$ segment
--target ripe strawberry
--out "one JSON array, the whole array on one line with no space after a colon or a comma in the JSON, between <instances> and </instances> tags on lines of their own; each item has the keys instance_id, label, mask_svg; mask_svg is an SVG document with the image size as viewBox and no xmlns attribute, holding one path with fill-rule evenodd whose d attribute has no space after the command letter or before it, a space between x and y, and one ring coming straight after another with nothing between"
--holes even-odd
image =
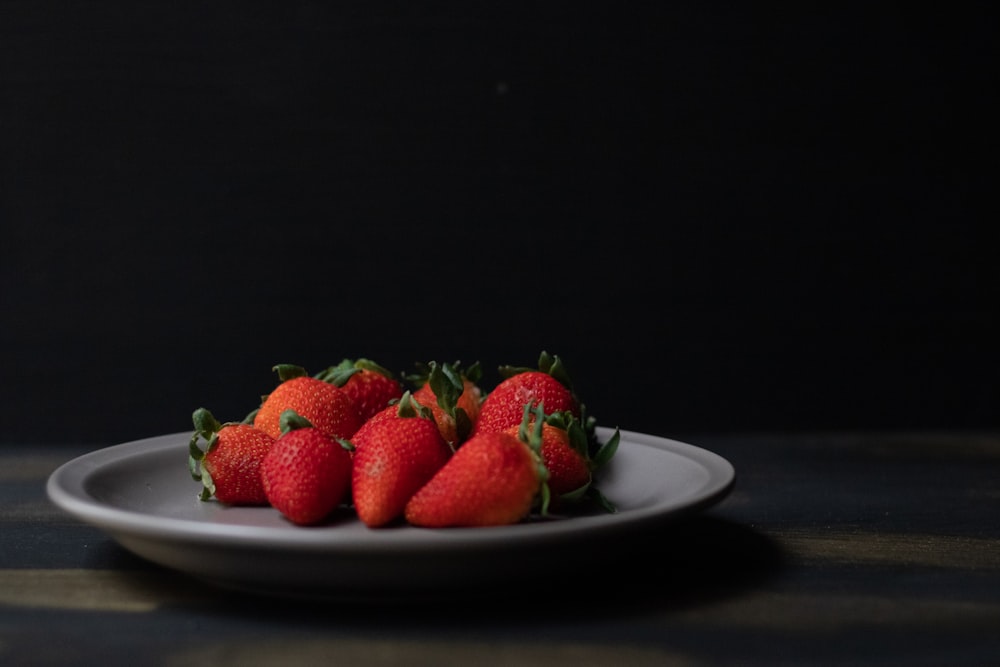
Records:
<instances>
[{"instance_id":1,"label":"ripe strawberry","mask_svg":"<svg viewBox=\"0 0 1000 667\"><path fill-rule=\"evenodd\" d=\"M412 525L426 527L478 526L509 525L525 520L540 497L543 515L547 510L548 491L545 481L547 472L539 456L540 430L536 429L529 443L509 433L499 432L484 433L469 438L448 461L407 503L404 510L404 517Z\"/></svg>"},{"instance_id":2,"label":"ripe strawberry","mask_svg":"<svg viewBox=\"0 0 1000 667\"><path fill-rule=\"evenodd\" d=\"M452 451L427 410L421 415L416 411L407 392L402 398L398 408L393 406L369 421L357 432L351 442L354 447L354 457L352 479L352 494L354 507L359 518L369 527L382 526L402 516L406 503L451 457Z\"/></svg>"},{"instance_id":3,"label":"ripe strawberry","mask_svg":"<svg viewBox=\"0 0 1000 667\"><path fill-rule=\"evenodd\" d=\"M548 484L553 497L558 497L585 489L593 481L586 451L586 440L582 430L577 431L583 438L582 442L572 440L568 429L546 420L542 425L541 457L549 473ZM508 427L504 432L517 436L523 426ZM575 420L570 413L556 413L560 415L567 414Z\"/></svg>"},{"instance_id":4,"label":"ripe strawberry","mask_svg":"<svg viewBox=\"0 0 1000 667\"><path fill-rule=\"evenodd\" d=\"M499 370L504 379L483 399L478 418L472 429L472 435L507 429L520 423L525 405L533 406L542 402L548 413L568 411L580 418L583 413L583 406L574 392L568 375L559 357L549 355L543 351L540 357L538 369L501 366Z\"/></svg>"},{"instance_id":5,"label":"ripe strawberry","mask_svg":"<svg viewBox=\"0 0 1000 667\"><path fill-rule=\"evenodd\" d=\"M204 500L214 497L221 502L233 505L268 505L260 478L259 470L261 462L274 443L274 438L246 423L220 423L206 408L199 408L192 415L195 430L189 444L189 469L194 480L202 482L203 487L199 497ZM204 450L198 445L203 438L207 443Z\"/></svg>"},{"instance_id":6,"label":"ripe strawberry","mask_svg":"<svg viewBox=\"0 0 1000 667\"><path fill-rule=\"evenodd\" d=\"M594 486L594 473L608 462L617 450L620 434L617 430L609 440L595 449L595 455L591 457L592 438L578 419L569 411L558 412L545 416L543 406L539 405L532 409L530 423L508 428L505 432L518 435L538 419L543 419L540 453L549 475L547 480L553 504L566 505L588 499L593 500L607 512L616 512L615 506Z\"/></svg>"},{"instance_id":7,"label":"ripe strawberry","mask_svg":"<svg viewBox=\"0 0 1000 667\"><path fill-rule=\"evenodd\" d=\"M277 365L273 368L278 372L280 382L274 390L263 398L261 405L253 417L253 425L276 438L281 436L280 416L286 410L291 409L306 419L317 429L335 438L350 438L361 424L357 409L349 395L342 389L328 382L307 375L303 368L292 365Z\"/></svg>"},{"instance_id":8,"label":"ripe strawberry","mask_svg":"<svg viewBox=\"0 0 1000 667\"><path fill-rule=\"evenodd\" d=\"M261 480L268 502L292 522L299 525L310 525L318 523L327 517L349 496L352 462L351 454L342 444L325 432L313 426L290 409L281 416L283 432L263 459L260 470Z\"/></svg>"},{"instance_id":9,"label":"ripe strawberry","mask_svg":"<svg viewBox=\"0 0 1000 667\"><path fill-rule=\"evenodd\" d=\"M358 409L360 421L364 422L395 400L402 397L404 390L402 383L388 370L370 360L362 358L357 360L345 359L314 377L329 382L342 389L351 397Z\"/></svg>"},{"instance_id":10,"label":"ripe strawberry","mask_svg":"<svg viewBox=\"0 0 1000 667\"><path fill-rule=\"evenodd\" d=\"M467 369L462 369L460 362L439 364L432 360L417 374L407 377L410 381L421 386L413 393L413 399L421 405L430 409L442 435L453 448L460 446L468 437L479 414L482 392L479 383L481 376L481 369L477 361Z\"/></svg>"}]
</instances>

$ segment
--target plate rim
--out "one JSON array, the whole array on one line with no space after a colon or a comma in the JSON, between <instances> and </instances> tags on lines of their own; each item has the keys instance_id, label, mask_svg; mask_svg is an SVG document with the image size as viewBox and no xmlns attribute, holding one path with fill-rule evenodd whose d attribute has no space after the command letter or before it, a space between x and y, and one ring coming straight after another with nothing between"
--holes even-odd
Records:
<instances>
[{"instance_id":1,"label":"plate rim","mask_svg":"<svg viewBox=\"0 0 1000 667\"><path fill-rule=\"evenodd\" d=\"M503 549L602 536L671 520L715 505L727 496L735 485L737 471L728 460L716 453L695 445L665 437L617 428L624 446L634 444L673 453L699 465L709 474L701 488L680 504L653 503L622 514L598 514L493 527L423 528L409 526L365 531L363 539L337 539L337 525L314 527L293 526L281 527L222 524L185 518L167 517L108 505L88 494L85 487L87 479L110 466L131 457L151 456L161 450L186 446L191 434L185 431L144 438L93 450L63 463L50 474L46 483L46 494L54 504L79 520L98 528L120 541L121 536L162 541L183 539L187 543L218 548L238 548L249 547L282 551L316 551L351 555L402 555L444 548L452 550ZM616 429L598 426L595 431L602 441L609 439Z\"/></svg>"}]
</instances>

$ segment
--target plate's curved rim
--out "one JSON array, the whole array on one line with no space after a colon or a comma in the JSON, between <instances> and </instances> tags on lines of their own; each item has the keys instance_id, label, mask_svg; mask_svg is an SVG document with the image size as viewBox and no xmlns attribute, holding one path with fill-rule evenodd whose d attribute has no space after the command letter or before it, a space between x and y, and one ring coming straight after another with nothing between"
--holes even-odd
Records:
<instances>
[{"instance_id":1,"label":"plate's curved rim","mask_svg":"<svg viewBox=\"0 0 1000 667\"><path fill-rule=\"evenodd\" d=\"M431 529L405 526L388 530L370 530L359 540L354 532L349 540L342 538L335 525L315 527L289 526L244 526L161 516L107 505L88 494L86 484L89 477L111 464L171 448L180 448L191 436L186 432L172 433L114 445L84 454L63 464L51 473L46 484L47 494L53 503L77 518L115 535L139 536L159 540L180 540L224 546L326 551L344 553L414 552L445 547L452 549L508 546L513 540L521 547L532 543L558 541L586 535L589 539L602 533L628 530L712 506L728 495L735 482L735 470L731 463L720 455L700 447L669 438L619 429L622 441L667 451L700 465L708 474L708 479L702 487L682 502L657 502L623 513L591 515L505 526ZM616 429L596 427L601 440L611 437Z\"/></svg>"}]
</instances>

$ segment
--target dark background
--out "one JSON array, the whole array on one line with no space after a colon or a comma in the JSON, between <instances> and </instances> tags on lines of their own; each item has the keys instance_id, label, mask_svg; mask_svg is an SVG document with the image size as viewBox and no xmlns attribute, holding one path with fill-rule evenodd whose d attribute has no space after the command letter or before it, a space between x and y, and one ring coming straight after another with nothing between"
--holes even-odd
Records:
<instances>
[{"instance_id":1,"label":"dark background","mask_svg":"<svg viewBox=\"0 0 1000 667\"><path fill-rule=\"evenodd\" d=\"M666 435L752 430L996 428L1000 423L996 258L996 18L990 4L785 6L745 3L68 2L0 0L0 348L3 352L0 413L4 441L109 443L189 429L192 409L206 406L222 419L241 419L274 384L273 363L289 362L317 371L346 357L369 357L398 372L421 360L482 362L492 385L497 364L533 365L543 349L563 357L585 402L602 424Z\"/></svg>"}]
</instances>

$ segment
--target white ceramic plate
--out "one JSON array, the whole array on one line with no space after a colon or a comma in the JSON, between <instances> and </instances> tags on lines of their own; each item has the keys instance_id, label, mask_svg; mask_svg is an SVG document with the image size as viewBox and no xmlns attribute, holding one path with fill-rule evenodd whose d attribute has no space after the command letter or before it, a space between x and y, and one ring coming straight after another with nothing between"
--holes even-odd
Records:
<instances>
[{"instance_id":1,"label":"white ceramic plate","mask_svg":"<svg viewBox=\"0 0 1000 667\"><path fill-rule=\"evenodd\" d=\"M271 507L227 507L216 501L199 501L200 483L192 479L187 467L189 433L163 435L97 450L69 461L52 473L47 484L48 495L55 504L81 520L103 530L126 549L149 561L228 587L289 596L351 597L381 595L406 596L450 589L470 589L547 569L564 557L599 556L629 535L660 529L677 517L707 508L724 498L733 486L736 472L726 459L688 443L622 430L618 451L596 481L601 491L619 508L615 514L599 513L532 521L503 527L428 529L402 525L377 529L367 528L346 509L321 527L293 526ZM605 441L614 431L598 427L598 437Z\"/></svg>"}]
</instances>

